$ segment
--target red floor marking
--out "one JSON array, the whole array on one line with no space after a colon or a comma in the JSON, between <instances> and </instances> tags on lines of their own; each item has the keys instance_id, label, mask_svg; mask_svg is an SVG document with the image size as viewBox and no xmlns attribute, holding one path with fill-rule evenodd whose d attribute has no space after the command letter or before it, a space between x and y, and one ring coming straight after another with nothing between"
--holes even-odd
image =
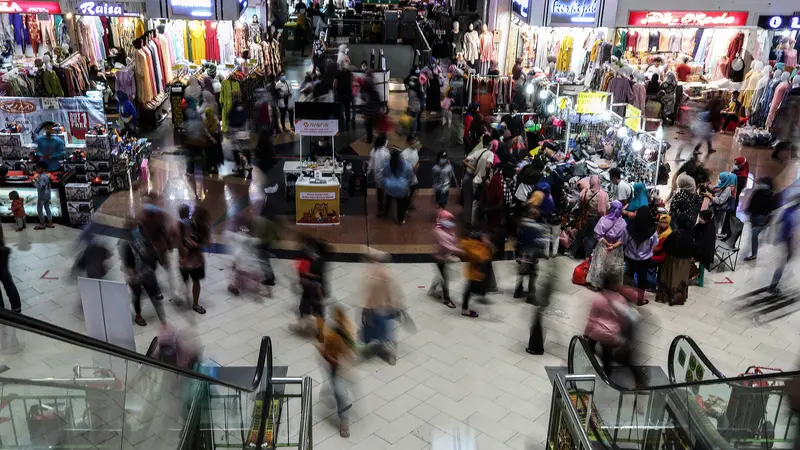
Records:
<instances>
[{"instance_id":1,"label":"red floor marking","mask_svg":"<svg viewBox=\"0 0 800 450\"><path fill-rule=\"evenodd\" d=\"M715 282L715 284L734 284L734 283L730 278L726 277L725 278L726 281L720 282Z\"/></svg>"},{"instance_id":2,"label":"red floor marking","mask_svg":"<svg viewBox=\"0 0 800 450\"><path fill-rule=\"evenodd\" d=\"M49 270L48 270L44 272L44 274L39 278L42 279L52 280L56 280L59 278L57 277L47 277L47 275L49 272Z\"/></svg>"}]
</instances>

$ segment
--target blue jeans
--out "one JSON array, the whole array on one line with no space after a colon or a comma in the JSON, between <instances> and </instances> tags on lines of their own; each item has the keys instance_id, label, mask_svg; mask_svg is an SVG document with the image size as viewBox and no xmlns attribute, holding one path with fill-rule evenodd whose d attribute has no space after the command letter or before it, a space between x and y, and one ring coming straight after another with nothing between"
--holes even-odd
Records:
<instances>
[{"instance_id":1,"label":"blue jeans","mask_svg":"<svg viewBox=\"0 0 800 450\"><path fill-rule=\"evenodd\" d=\"M392 338L390 323L394 314L390 312L382 312L370 309L363 309L364 323L362 329L362 341L366 344L376 341L380 343L391 342Z\"/></svg>"},{"instance_id":2,"label":"blue jeans","mask_svg":"<svg viewBox=\"0 0 800 450\"><path fill-rule=\"evenodd\" d=\"M449 196L449 190L436 190L434 192L436 204L444 209L447 205Z\"/></svg>"},{"instance_id":3,"label":"blue jeans","mask_svg":"<svg viewBox=\"0 0 800 450\"><path fill-rule=\"evenodd\" d=\"M421 123L421 111L417 112L409 112L409 114L412 118L411 131L410 135L415 135L419 130Z\"/></svg>"},{"instance_id":4,"label":"blue jeans","mask_svg":"<svg viewBox=\"0 0 800 450\"><path fill-rule=\"evenodd\" d=\"M45 225L45 217L44 212L46 212L47 219L47 223L52 223L52 214L50 206L51 200L49 199L43 199L39 198L37 201L37 208L40 224Z\"/></svg>"},{"instance_id":5,"label":"blue jeans","mask_svg":"<svg viewBox=\"0 0 800 450\"><path fill-rule=\"evenodd\" d=\"M753 257L757 256L758 250L758 239L761 232L767 228L768 224L768 218L769 217L759 215L751 217L752 230L751 235L751 254Z\"/></svg>"}]
</instances>

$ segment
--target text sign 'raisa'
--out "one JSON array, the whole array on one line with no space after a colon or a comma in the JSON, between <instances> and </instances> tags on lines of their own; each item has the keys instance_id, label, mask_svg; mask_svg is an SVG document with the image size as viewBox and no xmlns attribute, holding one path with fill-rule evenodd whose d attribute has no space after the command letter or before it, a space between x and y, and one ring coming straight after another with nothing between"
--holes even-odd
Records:
<instances>
[{"instance_id":1,"label":"text sign 'raisa'","mask_svg":"<svg viewBox=\"0 0 800 450\"><path fill-rule=\"evenodd\" d=\"M61 14L60 4L58 2L44 1L20 1L16 2L0 2L0 13L38 13Z\"/></svg>"},{"instance_id":2,"label":"text sign 'raisa'","mask_svg":"<svg viewBox=\"0 0 800 450\"><path fill-rule=\"evenodd\" d=\"M758 27L766 29L773 29L777 30L782 29L800 29L800 16L796 15L777 15L775 16L759 16L758 23Z\"/></svg>"},{"instance_id":3,"label":"text sign 'raisa'","mask_svg":"<svg viewBox=\"0 0 800 450\"><path fill-rule=\"evenodd\" d=\"M552 0L550 4L548 25L553 26L592 26L596 25L602 4L601 0Z\"/></svg>"},{"instance_id":4,"label":"text sign 'raisa'","mask_svg":"<svg viewBox=\"0 0 800 450\"><path fill-rule=\"evenodd\" d=\"M115 16L139 16L139 13L126 11L122 4L113 4L102 2L85 1L79 4L78 9L80 15L95 16L106 16L110 17Z\"/></svg>"},{"instance_id":5,"label":"text sign 'raisa'","mask_svg":"<svg viewBox=\"0 0 800 450\"><path fill-rule=\"evenodd\" d=\"M629 16L628 25L633 26L656 27L733 27L743 26L747 25L748 12L700 11L630 11Z\"/></svg>"},{"instance_id":6,"label":"text sign 'raisa'","mask_svg":"<svg viewBox=\"0 0 800 450\"><path fill-rule=\"evenodd\" d=\"M512 11L527 22L529 17L530 5L530 0L512 0Z\"/></svg>"}]
</instances>

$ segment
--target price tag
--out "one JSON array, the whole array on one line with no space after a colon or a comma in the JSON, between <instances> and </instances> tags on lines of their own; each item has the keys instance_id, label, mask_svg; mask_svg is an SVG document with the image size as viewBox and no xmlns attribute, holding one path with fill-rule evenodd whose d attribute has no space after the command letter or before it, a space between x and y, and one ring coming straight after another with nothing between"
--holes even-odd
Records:
<instances>
[{"instance_id":1,"label":"price tag","mask_svg":"<svg viewBox=\"0 0 800 450\"><path fill-rule=\"evenodd\" d=\"M226 68L231 69L235 68L235 65L231 63L226 63L225 66Z\"/></svg>"},{"instance_id":2,"label":"price tag","mask_svg":"<svg viewBox=\"0 0 800 450\"><path fill-rule=\"evenodd\" d=\"M43 109L59 109L58 99L54 98L42 98L42 101Z\"/></svg>"}]
</instances>

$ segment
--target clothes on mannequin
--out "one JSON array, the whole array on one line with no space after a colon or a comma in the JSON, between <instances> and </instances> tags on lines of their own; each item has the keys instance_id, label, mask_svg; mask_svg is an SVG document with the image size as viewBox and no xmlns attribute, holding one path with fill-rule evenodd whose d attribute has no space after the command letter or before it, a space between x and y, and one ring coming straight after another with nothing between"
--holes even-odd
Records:
<instances>
[{"instance_id":1,"label":"clothes on mannequin","mask_svg":"<svg viewBox=\"0 0 800 450\"><path fill-rule=\"evenodd\" d=\"M763 65L760 61L753 61L751 64L751 69L745 76L743 83L742 96L741 98L742 104L746 111L750 109L757 84L761 78Z\"/></svg>"},{"instance_id":2,"label":"clothes on mannequin","mask_svg":"<svg viewBox=\"0 0 800 450\"><path fill-rule=\"evenodd\" d=\"M479 50L480 38L477 31L475 31L472 24L469 24L468 31L463 35L464 58L470 65L474 65L475 61L479 59L480 54Z\"/></svg>"},{"instance_id":3,"label":"clothes on mannequin","mask_svg":"<svg viewBox=\"0 0 800 450\"><path fill-rule=\"evenodd\" d=\"M482 27L482 31L480 35L480 43L479 41L480 48L481 74L485 74L488 70L490 62L494 60L494 50L493 33L489 32L487 25L483 24Z\"/></svg>"},{"instance_id":4,"label":"clothes on mannequin","mask_svg":"<svg viewBox=\"0 0 800 450\"><path fill-rule=\"evenodd\" d=\"M463 51L463 46L461 40L461 35L459 31L459 22L454 21L452 25L452 29L445 34L444 41L447 45L448 49L448 58L453 59L459 53Z\"/></svg>"},{"instance_id":5,"label":"clothes on mannequin","mask_svg":"<svg viewBox=\"0 0 800 450\"><path fill-rule=\"evenodd\" d=\"M261 38L263 31L260 23L257 16L253 14L252 22L248 26L248 30L249 40L252 42L261 43Z\"/></svg>"}]
</instances>

